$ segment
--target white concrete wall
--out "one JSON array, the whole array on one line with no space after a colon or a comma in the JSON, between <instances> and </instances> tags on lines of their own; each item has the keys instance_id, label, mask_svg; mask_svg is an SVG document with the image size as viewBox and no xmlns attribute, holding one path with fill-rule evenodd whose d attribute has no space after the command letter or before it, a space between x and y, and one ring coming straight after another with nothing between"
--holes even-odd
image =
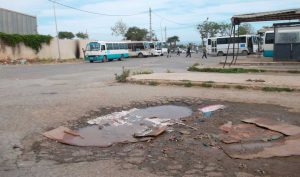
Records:
<instances>
[{"instance_id":1,"label":"white concrete wall","mask_svg":"<svg viewBox=\"0 0 300 177\"><path fill-rule=\"evenodd\" d=\"M53 38L55 39L52 39L49 45L45 44L43 44L41 49L37 54L35 50L34 50L28 47L23 44L19 44L19 45L13 48L9 46L7 46L2 43L1 42L0 51L0 60L3 59L57 59L59 55L58 52L58 47L57 38ZM77 43L79 44L80 58L83 58L83 53L82 48L85 48L87 43L91 41L89 40L72 40L62 39L64 40L59 40L60 46L61 59L72 59L76 58Z\"/></svg>"}]
</instances>

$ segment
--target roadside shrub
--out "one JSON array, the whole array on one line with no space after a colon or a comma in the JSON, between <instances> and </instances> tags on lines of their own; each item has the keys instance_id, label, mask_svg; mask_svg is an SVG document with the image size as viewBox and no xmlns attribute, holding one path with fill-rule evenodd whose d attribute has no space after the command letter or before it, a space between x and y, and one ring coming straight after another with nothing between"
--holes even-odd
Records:
<instances>
[{"instance_id":1,"label":"roadside shrub","mask_svg":"<svg viewBox=\"0 0 300 177\"><path fill-rule=\"evenodd\" d=\"M151 74L154 72L151 70L145 70L143 71L136 71L131 74L134 75L138 75L147 74Z\"/></svg>"},{"instance_id":2,"label":"roadside shrub","mask_svg":"<svg viewBox=\"0 0 300 177\"><path fill-rule=\"evenodd\" d=\"M238 89L243 90L241 89L246 89L246 87L241 85L236 85L235 88Z\"/></svg>"},{"instance_id":3,"label":"roadside shrub","mask_svg":"<svg viewBox=\"0 0 300 177\"><path fill-rule=\"evenodd\" d=\"M11 47L17 47L15 46L21 43L24 43L24 45L31 48L37 52L41 49L43 43L50 44L50 42L53 37L49 35L27 35L11 34L1 33L0 31L0 40L6 45L7 45Z\"/></svg>"},{"instance_id":4,"label":"roadside shrub","mask_svg":"<svg viewBox=\"0 0 300 177\"><path fill-rule=\"evenodd\" d=\"M188 81L184 81L184 87L192 87L193 85L191 81L187 80Z\"/></svg>"},{"instance_id":5,"label":"roadside shrub","mask_svg":"<svg viewBox=\"0 0 300 177\"><path fill-rule=\"evenodd\" d=\"M122 71L123 72L119 75L117 74L115 74L115 80L118 82L127 82L127 78L128 78L130 74L130 70L129 69L125 69L123 66Z\"/></svg>"},{"instance_id":6,"label":"roadside shrub","mask_svg":"<svg viewBox=\"0 0 300 177\"><path fill-rule=\"evenodd\" d=\"M154 81L150 81L148 84L152 86L158 86L160 84L158 82Z\"/></svg>"},{"instance_id":7,"label":"roadside shrub","mask_svg":"<svg viewBox=\"0 0 300 177\"><path fill-rule=\"evenodd\" d=\"M271 87L263 87L262 90L268 92L292 92L296 90L289 88L285 88Z\"/></svg>"}]
</instances>

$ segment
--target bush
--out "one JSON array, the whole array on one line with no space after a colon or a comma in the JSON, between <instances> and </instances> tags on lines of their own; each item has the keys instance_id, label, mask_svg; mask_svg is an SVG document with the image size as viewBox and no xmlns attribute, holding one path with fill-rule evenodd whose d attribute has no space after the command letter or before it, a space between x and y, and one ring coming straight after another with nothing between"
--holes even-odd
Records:
<instances>
[{"instance_id":1,"label":"bush","mask_svg":"<svg viewBox=\"0 0 300 177\"><path fill-rule=\"evenodd\" d=\"M150 81L148 84L152 86L158 86L160 84L158 82L154 81Z\"/></svg>"},{"instance_id":2,"label":"bush","mask_svg":"<svg viewBox=\"0 0 300 177\"><path fill-rule=\"evenodd\" d=\"M184 87L192 87L193 86L192 82L188 80L189 81L184 81Z\"/></svg>"},{"instance_id":3,"label":"bush","mask_svg":"<svg viewBox=\"0 0 300 177\"><path fill-rule=\"evenodd\" d=\"M130 74L130 70L126 69L123 67L122 72L120 75L116 74L115 73L115 78L117 82L127 82L127 78L128 78Z\"/></svg>"},{"instance_id":4,"label":"bush","mask_svg":"<svg viewBox=\"0 0 300 177\"><path fill-rule=\"evenodd\" d=\"M151 70L145 70L143 71L136 71L131 74L134 75L138 75L147 74L151 74L154 72Z\"/></svg>"},{"instance_id":5,"label":"bush","mask_svg":"<svg viewBox=\"0 0 300 177\"><path fill-rule=\"evenodd\" d=\"M62 31L58 33L58 38L61 39L73 39L75 36L72 32Z\"/></svg>"},{"instance_id":6,"label":"bush","mask_svg":"<svg viewBox=\"0 0 300 177\"><path fill-rule=\"evenodd\" d=\"M21 43L24 43L24 45L31 48L37 52L41 49L43 43L50 44L51 40L53 37L49 35L27 35L11 34L1 33L0 31L0 39L4 44L9 46L12 47L17 47L15 46Z\"/></svg>"},{"instance_id":7,"label":"bush","mask_svg":"<svg viewBox=\"0 0 300 177\"><path fill-rule=\"evenodd\" d=\"M263 87L262 89L263 91L272 92L284 92L282 91L288 92L292 92L296 90L290 88L286 88L272 87Z\"/></svg>"}]
</instances>

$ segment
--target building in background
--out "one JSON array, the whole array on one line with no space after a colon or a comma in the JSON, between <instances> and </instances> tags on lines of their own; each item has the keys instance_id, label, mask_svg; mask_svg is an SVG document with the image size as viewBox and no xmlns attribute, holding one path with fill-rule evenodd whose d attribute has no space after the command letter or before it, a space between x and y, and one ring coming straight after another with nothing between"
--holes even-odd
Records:
<instances>
[{"instance_id":1,"label":"building in background","mask_svg":"<svg viewBox=\"0 0 300 177\"><path fill-rule=\"evenodd\" d=\"M0 32L11 34L37 34L37 18L34 16L29 15L13 11L1 8L0 9Z\"/></svg>"}]
</instances>

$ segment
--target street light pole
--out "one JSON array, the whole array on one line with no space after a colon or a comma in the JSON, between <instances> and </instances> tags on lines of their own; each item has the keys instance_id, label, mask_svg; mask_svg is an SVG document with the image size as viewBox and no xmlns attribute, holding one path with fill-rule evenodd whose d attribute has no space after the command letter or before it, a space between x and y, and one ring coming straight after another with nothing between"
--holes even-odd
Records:
<instances>
[{"instance_id":1,"label":"street light pole","mask_svg":"<svg viewBox=\"0 0 300 177\"><path fill-rule=\"evenodd\" d=\"M55 2L53 2L53 7L54 15L56 30L57 39L58 51L58 59L61 59L60 46L60 44L58 36L58 31L57 20L56 15ZM57 62L57 59L56 60Z\"/></svg>"}]
</instances>

